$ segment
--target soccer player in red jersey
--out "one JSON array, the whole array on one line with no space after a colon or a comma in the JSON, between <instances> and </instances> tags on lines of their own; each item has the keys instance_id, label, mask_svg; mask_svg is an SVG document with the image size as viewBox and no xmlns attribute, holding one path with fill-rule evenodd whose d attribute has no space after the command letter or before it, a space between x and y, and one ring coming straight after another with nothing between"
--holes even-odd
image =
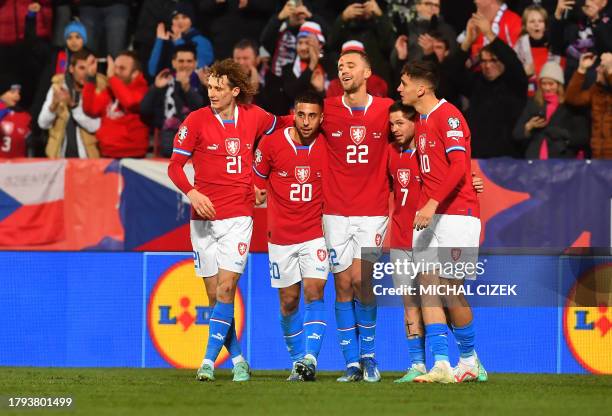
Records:
<instances>
[{"instance_id":1,"label":"soccer player in red jersey","mask_svg":"<svg viewBox=\"0 0 612 416\"><path fill-rule=\"evenodd\" d=\"M343 96L326 98L324 105L324 117L322 128L327 144L328 160L324 183L324 202L323 219L326 241L335 278L336 302L336 319L338 327L338 336L347 367L346 374L337 380L343 382L364 380L374 382L381 380L374 357L375 349L376 304L371 287L372 266L380 255L387 228L389 209L388 203L389 187L387 178L388 110L393 101L387 98L373 97L367 93L366 82L372 73L367 55L363 52L350 50L342 53L338 62L338 75L344 91Z\"/></svg>"},{"instance_id":2,"label":"soccer player in red jersey","mask_svg":"<svg viewBox=\"0 0 612 416\"><path fill-rule=\"evenodd\" d=\"M390 260L393 265L398 261L403 265L400 270L396 269L393 275L393 281L396 288L412 288L418 289L416 275L409 267L413 260L412 245L414 220L421 191L421 184L419 167L414 140L415 125L417 114L414 107L404 105L400 102L396 102L389 108L389 117L391 134L393 141L389 146L389 173L391 179L394 202L390 240ZM404 320L411 366L403 377L394 381L399 383L412 382L416 377L426 373L425 362L425 336L420 306L420 297L417 292L413 295L408 294L403 296L404 312ZM474 176L471 184L477 192L482 192L484 188L482 179ZM487 377L483 367L480 371Z\"/></svg>"},{"instance_id":3,"label":"soccer player in red jersey","mask_svg":"<svg viewBox=\"0 0 612 416\"><path fill-rule=\"evenodd\" d=\"M294 126L279 130L261 140L255 154L255 185L262 190L267 186L268 240L271 286L279 289L281 316L281 326L286 344L293 363L293 369L288 381L314 381L318 356L326 329L323 293L329 270L329 261L322 228L323 192L322 188L324 165L326 161L326 144L319 132L323 109L323 99L315 92L305 92L295 99ZM301 284L304 288L305 310L302 318L299 309ZM263 193L256 188L256 193Z\"/></svg>"},{"instance_id":4,"label":"soccer player in red jersey","mask_svg":"<svg viewBox=\"0 0 612 416\"><path fill-rule=\"evenodd\" d=\"M447 101L436 98L435 93L438 77L436 66L429 62L414 62L406 65L402 72L401 83L398 88L404 104L413 105L420 115L416 126L415 137L423 186L414 221L415 232L413 236L414 261L428 265L426 272L420 275L421 286L446 286L446 297L421 293L422 312L426 335L436 363L429 373L416 377L413 381L447 383L477 380L480 370L474 347L475 334L471 309L463 295L453 295L454 286L462 285L464 277L471 277L467 266L474 270L477 262L480 232L479 203L470 179L470 131L460 111ZM460 361L455 369L451 369L448 357L447 327L444 306L448 309L460 353ZM450 270L445 265L453 266Z\"/></svg>"},{"instance_id":5,"label":"soccer player in red jersey","mask_svg":"<svg viewBox=\"0 0 612 416\"><path fill-rule=\"evenodd\" d=\"M214 362L224 344L228 347L234 366L234 381L247 381L250 377L250 368L242 356L234 325L234 300L237 282L245 267L252 231L252 219L254 200L252 163L255 140L262 135L271 133L278 124L275 116L254 105L243 104L249 100L254 93L248 78L239 65L230 58L212 65L208 87L208 94L211 104L191 113L185 120L175 136L173 152L167 174L177 187L189 198L192 207L191 222L191 240L193 245L196 274L203 277L210 306L214 305L209 328L209 337L205 357L196 377L200 381L214 380ZM182 168L190 158L193 163L195 179L193 186L187 178Z\"/></svg>"}]
</instances>

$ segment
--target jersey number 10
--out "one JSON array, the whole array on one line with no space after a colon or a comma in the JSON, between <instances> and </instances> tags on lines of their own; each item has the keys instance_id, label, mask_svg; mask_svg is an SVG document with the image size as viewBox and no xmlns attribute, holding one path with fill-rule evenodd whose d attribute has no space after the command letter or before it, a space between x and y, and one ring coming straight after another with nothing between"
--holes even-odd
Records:
<instances>
[{"instance_id":1,"label":"jersey number 10","mask_svg":"<svg viewBox=\"0 0 612 416\"><path fill-rule=\"evenodd\" d=\"M428 155L421 155L421 159L420 157L421 163L421 171L424 173L429 173L430 171L430 164L429 160Z\"/></svg>"},{"instance_id":2,"label":"jersey number 10","mask_svg":"<svg viewBox=\"0 0 612 416\"><path fill-rule=\"evenodd\" d=\"M227 173L232 174L239 174L242 172L241 167L241 156L228 156L226 157L227 161Z\"/></svg>"},{"instance_id":3,"label":"jersey number 10","mask_svg":"<svg viewBox=\"0 0 612 416\"><path fill-rule=\"evenodd\" d=\"M312 184L305 183L307 184L291 184L290 200L296 202L308 202L312 200Z\"/></svg>"}]
</instances>

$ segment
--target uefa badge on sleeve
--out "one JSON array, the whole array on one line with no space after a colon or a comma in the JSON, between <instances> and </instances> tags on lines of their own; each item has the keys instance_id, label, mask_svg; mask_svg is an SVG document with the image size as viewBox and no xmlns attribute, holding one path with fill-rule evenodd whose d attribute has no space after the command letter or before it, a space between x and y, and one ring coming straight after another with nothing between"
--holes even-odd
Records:
<instances>
[{"instance_id":1,"label":"uefa badge on sleeve","mask_svg":"<svg viewBox=\"0 0 612 416\"><path fill-rule=\"evenodd\" d=\"M459 119L455 117L451 117L449 118L448 119L448 124L451 129L455 130L459 128L461 123Z\"/></svg>"}]
</instances>

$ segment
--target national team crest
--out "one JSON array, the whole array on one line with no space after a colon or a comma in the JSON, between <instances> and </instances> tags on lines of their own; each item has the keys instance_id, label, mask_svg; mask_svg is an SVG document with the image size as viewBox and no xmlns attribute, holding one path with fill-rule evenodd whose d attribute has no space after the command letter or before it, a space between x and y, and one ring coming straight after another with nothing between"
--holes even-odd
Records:
<instances>
[{"instance_id":1,"label":"national team crest","mask_svg":"<svg viewBox=\"0 0 612 416\"><path fill-rule=\"evenodd\" d=\"M350 129L350 136L354 143L357 145L361 144L365 139L366 135L366 127L364 126L351 126Z\"/></svg>"},{"instance_id":2,"label":"national team crest","mask_svg":"<svg viewBox=\"0 0 612 416\"><path fill-rule=\"evenodd\" d=\"M322 262L327 258L327 251L324 249L318 249L317 251L317 255L318 259Z\"/></svg>"},{"instance_id":3,"label":"national team crest","mask_svg":"<svg viewBox=\"0 0 612 416\"><path fill-rule=\"evenodd\" d=\"M426 135L424 134L420 134L418 142L420 151L423 152L425 151L426 145Z\"/></svg>"},{"instance_id":4,"label":"national team crest","mask_svg":"<svg viewBox=\"0 0 612 416\"><path fill-rule=\"evenodd\" d=\"M381 234L377 233L375 237L375 243L377 247L381 245L383 241L382 242L383 238Z\"/></svg>"},{"instance_id":5,"label":"national team crest","mask_svg":"<svg viewBox=\"0 0 612 416\"><path fill-rule=\"evenodd\" d=\"M246 252L248 247L246 243L242 242L241 241L238 245L238 251L241 256L245 254Z\"/></svg>"},{"instance_id":6,"label":"national team crest","mask_svg":"<svg viewBox=\"0 0 612 416\"><path fill-rule=\"evenodd\" d=\"M310 166L296 166L295 169L295 177L300 184L305 184L303 183L307 182L310 176Z\"/></svg>"},{"instance_id":7,"label":"national team crest","mask_svg":"<svg viewBox=\"0 0 612 416\"><path fill-rule=\"evenodd\" d=\"M453 248L451 251L451 256L453 260L454 261L458 261L461 255L462 250L459 248Z\"/></svg>"},{"instance_id":8,"label":"national team crest","mask_svg":"<svg viewBox=\"0 0 612 416\"><path fill-rule=\"evenodd\" d=\"M226 138L225 143L226 150L229 155L233 156L237 156L240 150L240 139L238 138Z\"/></svg>"},{"instance_id":9,"label":"national team crest","mask_svg":"<svg viewBox=\"0 0 612 416\"><path fill-rule=\"evenodd\" d=\"M451 129L455 130L459 128L461 123L459 119L454 117L450 117L449 119L448 117L448 124Z\"/></svg>"},{"instance_id":10,"label":"national team crest","mask_svg":"<svg viewBox=\"0 0 612 416\"><path fill-rule=\"evenodd\" d=\"M182 145L183 141L186 139L188 132L188 130L186 126L182 126L184 127L181 127L178 133L178 141L179 145Z\"/></svg>"},{"instance_id":11,"label":"national team crest","mask_svg":"<svg viewBox=\"0 0 612 416\"><path fill-rule=\"evenodd\" d=\"M397 171L397 175L398 181L403 188L407 187L410 181L410 169L398 169Z\"/></svg>"}]
</instances>

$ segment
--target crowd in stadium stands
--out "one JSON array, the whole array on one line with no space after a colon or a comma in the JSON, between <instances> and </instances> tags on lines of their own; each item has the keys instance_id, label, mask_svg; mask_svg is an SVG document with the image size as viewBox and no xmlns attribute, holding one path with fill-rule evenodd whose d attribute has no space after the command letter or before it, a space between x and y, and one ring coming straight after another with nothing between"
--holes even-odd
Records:
<instances>
[{"instance_id":1,"label":"crowd in stadium stands","mask_svg":"<svg viewBox=\"0 0 612 416\"><path fill-rule=\"evenodd\" d=\"M429 60L437 63L442 77L437 93L463 110L471 127L473 157L612 159L612 5L606 0L417 0L194 0L56 0L0 0L0 158L23 157L169 157L177 128L190 112L207 104L207 70L214 60L232 58L242 65L257 92L253 102L278 115L290 113L293 99L307 88L327 96L342 94L335 66L342 49L361 49L369 55L374 75L368 82L369 94L399 98L396 90L403 64L412 60Z\"/></svg>"}]
</instances>

